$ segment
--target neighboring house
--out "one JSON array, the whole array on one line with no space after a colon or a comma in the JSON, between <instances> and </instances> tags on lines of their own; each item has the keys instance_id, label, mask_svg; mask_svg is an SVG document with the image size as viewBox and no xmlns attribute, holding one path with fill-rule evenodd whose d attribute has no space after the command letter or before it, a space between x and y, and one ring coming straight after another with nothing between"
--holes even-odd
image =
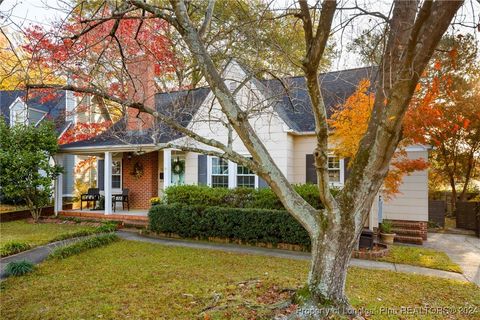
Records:
<instances>
[{"instance_id":1,"label":"neighboring house","mask_svg":"<svg viewBox=\"0 0 480 320\"><path fill-rule=\"evenodd\" d=\"M67 130L80 121L97 121L98 117L92 116L87 112L77 113L77 107L81 104L85 104L85 99L74 96L72 91L58 90L52 93L31 92L27 95L26 91L22 90L6 90L0 92L0 108L1 116L8 125L37 125L46 120L54 121L57 134L57 138L60 140ZM65 155L59 164L63 166L64 170L64 174L62 196L66 198L70 198L74 196L74 186L76 177L75 172L75 165L85 158L73 155Z\"/></svg>"},{"instance_id":2,"label":"neighboring house","mask_svg":"<svg viewBox=\"0 0 480 320\"><path fill-rule=\"evenodd\" d=\"M213 187L267 187L265 182L248 169L220 158L172 149L158 150L158 144L168 142L181 145L211 149L177 133L165 125L146 121L150 125L140 128L131 125L128 116L115 124L111 129L95 138L62 146L61 150L66 154L93 155L103 157L98 166L98 180L100 189L105 192L105 214L111 214L111 194L119 193L123 189L130 189L130 207L147 210L150 198L160 196L167 186L179 184L201 184ZM223 75L227 85L235 95L240 105L254 114L251 119L252 124L278 166L291 183L317 183L312 154L316 144L314 120L303 77L293 77L280 80L257 80L232 60L225 68ZM226 144L230 135L217 101L209 88L199 88L194 90L155 94L155 107L157 111L175 117L185 126L205 137L215 138ZM427 171L420 171L405 177L398 196L389 202L375 204L367 224L371 228L378 226L379 213L384 219L414 221L425 230L428 218ZM326 73L320 76L321 85L328 114L354 92L360 80L366 78L374 80L375 69L370 67ZM348 176L347 161L331 154L329 158L330 180L333 186L342 187ZM428 159L428 149L423 146L411 146L407 148L408 157ZM249 153L239 138L234 133L231 137L234 150L248 157Z\"/></svg>"}]
</instances>

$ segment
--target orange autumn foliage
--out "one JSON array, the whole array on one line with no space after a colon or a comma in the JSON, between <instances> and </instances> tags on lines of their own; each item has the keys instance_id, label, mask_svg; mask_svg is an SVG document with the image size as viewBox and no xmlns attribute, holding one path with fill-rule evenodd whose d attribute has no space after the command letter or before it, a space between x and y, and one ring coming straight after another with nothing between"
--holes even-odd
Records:
<instances>
[{"instance_id":1,"label":"orange autumn foliage","mask_svg":"<svg viewBox=\"0 0 480 320\"><path fill-rule=\"evenodd\" d=\"M344 104L337 107L334 112L329 121L329 125L332 131L331 138L334 142L335 146L333 149L334 153L343 158L354 158L357 152L361 140L367 129L370 116L373 109L373 105L375 98L374 93L370 92L370 81L365 79L360 81L355 92L346 100ZM400 192L399 188L405 175L415 171L424 170L428 167L428 163L422 159L409 159L402 145L392 159L389 172L384 182L384 194L387 198L391 198ZM404 136L409 138L409 132L404 132Z\"/></svg>"}]
</instances>

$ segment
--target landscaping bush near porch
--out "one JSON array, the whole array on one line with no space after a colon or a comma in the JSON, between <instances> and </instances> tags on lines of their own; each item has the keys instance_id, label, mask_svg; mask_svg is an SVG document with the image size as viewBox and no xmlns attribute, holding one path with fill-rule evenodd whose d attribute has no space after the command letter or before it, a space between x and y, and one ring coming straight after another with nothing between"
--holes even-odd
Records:
<instances>
[{"instance_id":1,"label":"landscaping bush near porch","mask_svg":"<svg viewBox=\"0 0 480 320\"><path fill-rule=\"evenodd\" d=\"M177 204L170 205L157 205L152 207L149 212L150 229L156 233L176 234L182 237L191 238L207 239L211 237L224 238L253 244L258 243L269 243L274 244L282 243L298 245L308 249L310 245L310 240L308 234L299 223L284 210L274 210L250 208L235 208L215 207L193 206Z\"/></svg>"},{"instance_id":2,"label":"landscaping bush near porch","mask_svg":"<svg viewBox=\"0 0 480 320\"><path fill-rule=\"evenodd\" d=\"M212 188L207 186L187 185L181 186L172 186L166 189L165 194L165 204L172 204L196 205L201 204L207 207L253 208L262 209L271 209L284 210L282 203L270 188L262 188L258 189L246 188L237 188L233 189L221 188ZM319 198L318 186L312 184L294 185L295 190L309 203L314 207L318 209L323 208ZM334 195L339 189L331 189Z\"/></svg>"}]
</instances>

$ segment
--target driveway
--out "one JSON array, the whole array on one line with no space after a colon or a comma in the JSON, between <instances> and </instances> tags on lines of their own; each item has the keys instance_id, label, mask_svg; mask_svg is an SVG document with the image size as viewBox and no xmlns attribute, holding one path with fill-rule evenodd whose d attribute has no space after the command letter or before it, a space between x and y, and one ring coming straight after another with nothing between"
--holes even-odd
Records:
<instances>
[{"instance_id":1,"label":"driveway","mask_svg":"<svg viewBox=\"0 0 480 320\"><path fill-rule=\"evenodd\" d=\"M475 283L480 286L480 239L474 236L453 234L435 233L428 233L428 240L424 243L424 247L432 248L440 251L444 251L450 258L462 268L465 277L470 281Z\"/></svg>"}]
</instances>

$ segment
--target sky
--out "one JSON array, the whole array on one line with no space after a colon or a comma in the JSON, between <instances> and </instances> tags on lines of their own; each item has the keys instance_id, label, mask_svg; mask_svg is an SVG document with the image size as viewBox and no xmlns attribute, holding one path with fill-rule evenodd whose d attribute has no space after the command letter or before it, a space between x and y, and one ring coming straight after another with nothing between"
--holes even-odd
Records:
<instances>
[{"instance_id":1,"label":"sky","mask_svg":"<svg viewBox=\"0 0 480 320\"><path fill-rule=\"evenodd\" d=\"M4 0L0 0L0 25L9 27L13 29L24 28L31 24L39 24L46 27L51 26L52 22L60 20L66 16L68 12L66 4L67 0ZM343 33L339 32L334 33L332 41L336 43L336 49L341 51L332 66L332 70L336 70L356 67L361 64L358 56L344 49L353 36L359 34L365 26L373 22L367 17L363 17L358 19L353 23L345 28ZM469 22L474 21L479 22L480 3L475 0L467 0L465 5L460 11L458 17L458 22ZM359 5L363 7L369 7L373 10L388 13L391 6L392 1L382 0L356 0ZM275 0L272 7L281 8L288 7L292 2L292 0ZM342 11L336 18L334 25L351 14L351 11ZM474 32L472 29L457 25L454 30L450 30L450 32ZM351 1L347 0L339 0L339 7L346 7L351 6ZM480 32L475 32L478 39ZM308 0L314 2L318 0Z\"/></svg>"}]
</instances>

